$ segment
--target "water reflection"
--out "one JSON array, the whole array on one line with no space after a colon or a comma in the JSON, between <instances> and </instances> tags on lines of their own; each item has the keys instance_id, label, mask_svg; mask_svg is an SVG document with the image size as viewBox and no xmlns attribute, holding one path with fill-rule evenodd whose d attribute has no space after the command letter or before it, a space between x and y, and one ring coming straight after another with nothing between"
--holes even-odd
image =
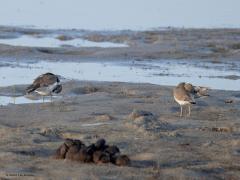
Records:
<instances>
[{"instance_id":1,"label":"water reflection","mask_svg":"<svg viewBox=\"0 0 240 180\"><path fill-rule=\"evenodd\" d=\"M40 98L37 98L31 99L25 96L14 97L6 96L0 96L0 105L18 104L22 104L35 103L41 103L44 101ZM50 99L45 99L44 102L50 102Z\"/></svg>"}]
</instances>

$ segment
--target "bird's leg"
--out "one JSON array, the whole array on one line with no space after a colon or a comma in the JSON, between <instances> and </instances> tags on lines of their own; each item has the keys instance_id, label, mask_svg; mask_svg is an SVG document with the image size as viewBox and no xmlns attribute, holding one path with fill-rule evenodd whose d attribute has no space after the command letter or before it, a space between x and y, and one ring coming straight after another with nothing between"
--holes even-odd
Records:
<instances>
[{"instance_id":1,"label":"bird's leg","mask_svg":"<svg viewBox=\"0 0 240 180\"><path fill-rule=\"evenodd\" d=\"M188 116L192 115L191 114L191 105L189 105L188 107L189 113L188 111Z\"/></svg>"},{"instance_id":2,"label":"bird's leg","mask_svg":"<svg viewBox=\"0 0 240 180\"><path fill-rule=\"evenodd\" d=\"M55 107L53 105L53 98L51 93L50 95L50 99L51 103L50 101L51 108Z\"/></svg>"},{"instance_id":3,"label":"bird's leg","mask_svg":"<svg viewBox=\"0 0 240 180\"><path fill-rule=\"evenodd\" d=\"M180 104L180 117L182 117L183 113L183 108Z\"/></svg>"},{"instance_id":4,"label":"bird's leg","mask_svg":"<svg viewBox=\"0 0 240 180\"><path fill-rule=\"evenodd\" d=\"M45 108L44 107L44 96L42 96L42 100L41 109Z\"/></svg>"},{"instance_id":5,"label":"bird's leg","mask_svg":"<svg viewBox=\"0 0 240 180\"><path fill-rule=\"evenodd\" d=\"M14 105L16 101L16 97L13 97L13 103Z\"/></svg>"}]
</instances>

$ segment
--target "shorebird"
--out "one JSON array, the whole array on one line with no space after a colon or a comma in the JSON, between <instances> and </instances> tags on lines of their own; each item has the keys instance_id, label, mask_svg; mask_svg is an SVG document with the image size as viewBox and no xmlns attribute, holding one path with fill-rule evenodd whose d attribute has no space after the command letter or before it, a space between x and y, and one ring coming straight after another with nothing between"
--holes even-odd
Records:
<instances>
[{"instance_id":1,"label":"shorebird","mask_svg":"<svg viewBox=\"0 0 240 180\"><path fill-rule=\"evenodd\" d=\"M180 83L175 87L173 91L173 95L175 100L180 106L181 111L180 113L180 117L182 117L183 113L183 108L184 106L188 106L189 111L188 113L189 117L191 113L191 106L192 104L196 104L194 97L194 94L197 93L192 85L187 83Z\"/></svg>"},{"instance_id":2,"label":"shorebird","mask_svg":"<svg viewBox=\"0 0 240 180\"><path fill-rule=\"evenodd\" d=\"M52 95L60 93L62 89L62 84L61 86L60 81L58 77L58 76L52 73L46 73L37 77L30 86L26 88L27 95L28 94L32 92L35 92L42 96L44 103L44 96L51 96L51 102L52 100Z\"/></svg>"}]
</instances>

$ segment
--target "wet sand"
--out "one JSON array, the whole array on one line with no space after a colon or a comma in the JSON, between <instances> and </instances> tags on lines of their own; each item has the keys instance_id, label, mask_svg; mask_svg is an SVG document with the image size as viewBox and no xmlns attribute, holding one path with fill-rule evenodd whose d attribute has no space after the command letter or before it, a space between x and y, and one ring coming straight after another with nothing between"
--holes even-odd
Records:
<instances>
[{"instance_id":1,"label":"wet sand","mask_svg":"<svg viewBox=\"0 0 240 180\"><path fill-rule=\"evenodd\" d=\"M79 179L191 179L240 179L239 171L240 149L240 126L239 122L240 110L240 95L239 91L210 90L210 97L197 99L197 104L193 106L191 117L179 117L179 107L174 101L172 94L173 87L139 83L80 81L73 80L64 82L60 98L56 98L52 104L50 102L34 104L11 104L7 106L0 106L0 178L10 178L18 176L24 176L30 178L40 177L44 178L53 177L59 179L72 177ZM150 40L139 41L150 32L124 32L131 33L132 43L136 38L138 43L125 48L31 48L0 45L1 59L12 61L26 61L26 59L38 60L67 61L85 61L109 59L115 60L136 58L140 60L147 58L153 59L158 58L185 58L190 61L194 58L203 58L214 63L221 59L220 64L232 60L237 60L240 51L230 49L218 52L214 51L209 54L198 50L209 43L214 42L216 46L232 47L231 45L237 41L232 37L239 38L240 30L192 30L174 31L170 30L156 33L163 39L156 42L152 38L156 32L150 33ZM109 144L114 144L118 146L123 154L128 154L132 162L130 167L120 167L110 164L104 165L86 164L64 160L56 160L51 157L65 138L73 138L80 139L90 144L100 138L105 138ZM136 120L129 116L134 109L151 112L154 116ZM14 94L23 95L27 85L14 86ZM5 94L12 92L13 86L0 88L0 93ZM181 46L171 44L176 37ZM10 33L27 33L18 29ZM122 31L121 39L127 36ZM192 50L188 49L191 43ZM195 41L200 37L201 41ZM172 45L167 46L167 42Z\"/></svg>"},{"instance_id":2,"label":"wet sand","mask_svg":"<svg viewBox=\"0 0 240 180\"><path fill-rule=\"evenodd\" d=\"M165 87L148 84L110 83L98 82L84 82L73 81L64 83L62 92L63 98L52 103L38 104L28 104L1 106L0 111L0 127L1 141L0 145L1 173L2 178L12 174L23 174L35 177L54 177L58 178L71 177L86 179L103 178L118 179L132 179L185 178L239 178L240 142L239 138L240 94L234 91L210 91L210 97L197 100L197 104L193 108L191 117L179 117L179 107L172 98L172 87ZM130 167L119 167L112 165L105 165L85 164L63 160L55 160L51 158L55 151L65 138L77 138L89 143L94 142L98 138L104 138L111 144L115 144L120 147L121 152L130 156L132 163ZM153 125L147 121L140 121L136 126L129 116L134 109L152 112L155 118ZM224 103L228 99L234 100L231 104Z\"/></svg>"}]
</instances>

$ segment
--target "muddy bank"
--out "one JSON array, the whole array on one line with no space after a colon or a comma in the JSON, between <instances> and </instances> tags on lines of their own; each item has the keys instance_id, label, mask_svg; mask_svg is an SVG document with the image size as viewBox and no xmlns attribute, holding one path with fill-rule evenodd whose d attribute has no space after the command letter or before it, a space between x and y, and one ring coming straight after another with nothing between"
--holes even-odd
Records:
<instances>
[{"instance_id":1,"label":"muddy bank","mask_svg":"<svg viewBox=\"0 0 240 180\"><path fill-rule=\"evenodd\" d=\"M220 179L229 178L236 179L240 178L239 170L240 130L239 118L240 114L240 94L236 91L219 91L213 90L209 92L210 97L197 100L197 104L193 108L191 117L179 118L179 107L172 98L172 87L144 84L92 82L69 81L64 83L61 98L52 103L38 104L29 104L0 106L0 132L1 140L0 145L1 177L5 177L10 174L22 174L33 177L48 177L65 178L72 177L84 179L104 178L119 179L132 179L187 178L216 178ZM56 160L51 157L62 142L66 138L80 139L89 144L94 142L99 138L106 138L109 144L117 145L123 154L128 154L131 160L131 167L118 167L111 165L105 165L85 164L68 161ZM18 94L22 94L25 86L19 86L15 89ZM8 92L7 87L1 93ZM233 101L225 101L230 99Z\"/></svg>"},{"instance_id":2,"label":"muddy bank","mask_svg":"<svg viewBox=\"0 0 240 180\"><path fill-rule=\"evenodd\" d=\"M1 57L22 58L57 60L61 57L62 60L91 58L108 59L157 59L161 58L174 59L211 59L216 62L220 59L234 59L239 58L240 52L240 46L238 42L240 38L240 29L177 29L171 28L162 30L142 31L132 31L128 30L122 31L88 31L72 29L74 30L51 30L31 29L27 29L15 27L0 27L1 39L11 39L23 36L38 37L36 38L47 37L53 37L66 42L73 39L81 38L88 41L95 42L103 42L120 43L130 46L128 47L110 47L106 48L94 47L75 47L69 46L57 48L37 47L28 47L10 46L2 44L0 46L0 51Z\"/></svg>"}]
</instances>

